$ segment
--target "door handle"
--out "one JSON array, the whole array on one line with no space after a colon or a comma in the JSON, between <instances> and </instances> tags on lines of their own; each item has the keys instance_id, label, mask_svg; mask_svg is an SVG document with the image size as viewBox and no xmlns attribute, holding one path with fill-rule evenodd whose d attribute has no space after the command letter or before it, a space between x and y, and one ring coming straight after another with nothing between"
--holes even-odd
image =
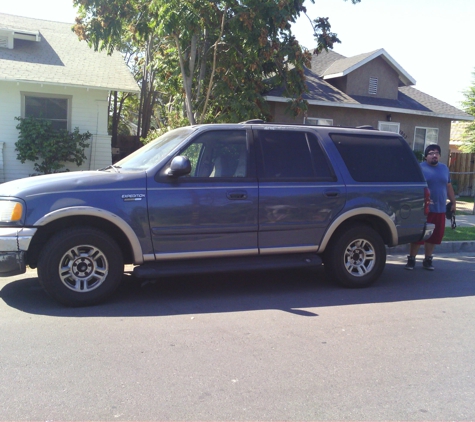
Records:
<instances>
[{"instance_id":1,"label":"door handle","mask_svg":"<svg viewBox=\"0 0 475 422\"><path fill-rule=\"evenodd\" d=\"M340 193L337 189L336 191L332 190L329 190L324 192L324 195L328 197L335 197L339 196Z\"/></svg>"},{"instance_id":2,"label":"door handle","mask_svg":"<svg viewBox=\"0 0 475 422\"><path fill-rule=\"evenodd\" d=\"M242 200L247 199L247 192L245 191L233 191L231 192L227 192L226 195L228 199L233 200Z\"/></svg>"}]
</instances>

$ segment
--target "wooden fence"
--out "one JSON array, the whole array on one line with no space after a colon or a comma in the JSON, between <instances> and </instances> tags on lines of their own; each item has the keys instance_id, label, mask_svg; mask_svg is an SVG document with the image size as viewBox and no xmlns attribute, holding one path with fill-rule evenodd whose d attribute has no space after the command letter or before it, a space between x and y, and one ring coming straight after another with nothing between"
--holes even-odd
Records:
<instances>
[{"instance_id":1,"label":"wooden fence","mask_svg":"<svg viewBox=\"0 0 475 422\"><path fill-rule=\"evenodd\" d=\"M451 175L451 180L456 194L462 196L475 196L475 153L456 153L452 152L450 155L449 168Z\"/></svg>"}]
</instances>

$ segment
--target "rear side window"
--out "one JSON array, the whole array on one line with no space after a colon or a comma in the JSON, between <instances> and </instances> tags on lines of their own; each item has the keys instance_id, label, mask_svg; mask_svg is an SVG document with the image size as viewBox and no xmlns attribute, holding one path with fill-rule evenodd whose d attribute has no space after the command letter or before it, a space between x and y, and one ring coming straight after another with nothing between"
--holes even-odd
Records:
<instances>
[{"instance_id":1,"label":"rear side window","mask_svg":"<svg viewBox=\"0 0 475 422\"><path fill-rule=\"evenodd\" d=\"M324 181L330 181L334 180L333 174L325 154L320 146L316 137L311 133L295 131L265 130L257 130L262 158L262 167L260 170L260 177L266 179L316 179Z\"/></svg>"},{"instance_id":2,"label":"rear side window","mask_svg":"<svg viewBox=\"0 0 475 422\"><path fill-rule=\"evenodd\" d=\"M424 180L420 167L412 151L403 138L397 136L393 137L360 135L332 134L331 137L334 143L342 157L353 179L360 182L420 182Z\"/></svg>"}]
</instances>

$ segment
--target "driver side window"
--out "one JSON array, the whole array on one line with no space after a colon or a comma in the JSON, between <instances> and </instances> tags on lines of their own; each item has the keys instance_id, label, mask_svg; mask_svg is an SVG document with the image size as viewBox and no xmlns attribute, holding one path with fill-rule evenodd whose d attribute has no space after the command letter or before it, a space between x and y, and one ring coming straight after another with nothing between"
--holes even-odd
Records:
<instances>
[{"instance_id":1,"label":"driver side window","mask_svg":"<svg viewBox=\"0 0 475 422\"><path fill-rule=\"evenodd\" d=\"M190 177L213 178L233 178L238 177L242 178L247 176L247 167L248 158L246 136L246 130L234 130L222 131L218 130L206 132L200 136L180 154L189 158L192 168Z\"/></svg>"}]
</instances>

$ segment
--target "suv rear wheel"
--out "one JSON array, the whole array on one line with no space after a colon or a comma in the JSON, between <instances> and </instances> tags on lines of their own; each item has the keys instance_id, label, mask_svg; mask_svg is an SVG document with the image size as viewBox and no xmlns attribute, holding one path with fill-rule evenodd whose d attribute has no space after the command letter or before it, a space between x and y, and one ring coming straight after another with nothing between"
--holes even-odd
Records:
<instances>
[{"instance_id":1,"label":"suv rear wheel","mask_svg":"<svg viewBox=\"0 0 475 422\"><path fill-rule=\"evenodd\" d=\"M363 226L358 227L342 228L335 233L330 243L325 252L324 262L326 270L330 277L345 287L365 287L374 283L379 277L384 269L386 260L386 249L383 241L381 237L375 230L368 226Z\"/></svg>"},{"instance_id":2,"label":"suv rear wheel","mask_svg":"<svg viewBox=\"0 0 475 422\"><path fill-rule=\"evenodd\" d=\"M124 268L121 250L113 239L102 231L88 227L77 227L59 232L49 240L40 254L38 264L38 277L41 285L53 298L68 306L85 306L97 303L109 296L120 284Z\"/></svg>"}]
</instances>

